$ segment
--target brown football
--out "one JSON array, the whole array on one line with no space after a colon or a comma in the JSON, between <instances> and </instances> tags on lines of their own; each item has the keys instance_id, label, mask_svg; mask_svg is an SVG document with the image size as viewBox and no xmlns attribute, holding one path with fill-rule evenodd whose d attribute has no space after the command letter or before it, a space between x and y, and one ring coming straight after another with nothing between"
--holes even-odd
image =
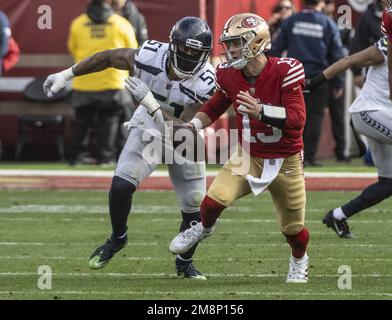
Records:
<instances>
[{"instance_id":1,"label":"brown football","mask_svg":"<svg viewBox=\"0 0 392 320\"><path fill-rule=\"evenodd\" d=\"M205 161L205 147L204 140L201 134L196 131L196 130L191 128L184 124L174 124L173 129L171 133L171 139L174 150L174 152L190 161Z\"/></svg>"}]
</instances>

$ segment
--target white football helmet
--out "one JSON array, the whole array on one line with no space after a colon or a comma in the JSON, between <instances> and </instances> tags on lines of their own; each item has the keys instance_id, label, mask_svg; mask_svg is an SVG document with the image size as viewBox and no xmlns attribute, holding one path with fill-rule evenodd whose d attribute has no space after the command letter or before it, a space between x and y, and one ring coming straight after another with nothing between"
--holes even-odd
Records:
<instances>
[{"instance_id":1,"label":"white football helmet","mask_svg":"<svg viewBox=\"0 0 392 320\"><path fill-rule=\"evenodd\" d=\"M249 60L257 56L270 49L271 49L271 38L268 25L264 19L257 15L252 13L243 13L232 16L224 26L223 31L218 42L223 46L227 62L222 67L233 67L237 69L242 69L247 64Z\"/></svg>"}]
</instances>

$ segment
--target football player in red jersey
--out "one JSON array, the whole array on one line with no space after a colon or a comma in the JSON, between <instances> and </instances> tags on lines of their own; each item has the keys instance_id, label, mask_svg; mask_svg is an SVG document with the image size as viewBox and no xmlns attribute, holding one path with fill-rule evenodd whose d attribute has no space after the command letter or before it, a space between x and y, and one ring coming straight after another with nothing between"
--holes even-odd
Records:
<instances>
[{"instance_id":1,"label":"football player in red jersey","mask_svg":"<svg viewBox=\"0 0 392 320\"><path fill-rule=\"evenodd\" d=\"M390 92L390 98L392 101L392 0L384 0L385 4L385 11L383 12L381 29L384 34L388 37L388 67L389 73L388 77Z\"/></svg>"},{"instance_id":2,"label":"football player in red jersey","mask_svg":"<svg viewBox=\"0 0 392 320\"><path fill-rule=\"evenodd\" d=\"M250 13L244 13L233 16L226 23L219 41L225 48L226 62L219 66L216 73L218 90L187 125L199 130L206 127L215 121L233 104L236 115L240 143L237 150L218 173L201 205L201 216L202 222L181 233L172 240L169 248L172 253L184 252L213 232L216 221L224 209L232 205L236 200L245 196L252 192L256 195L268 188L271 193L277 212L279 226L292 250L286 282L302 283L307 282L308 257L306 250L309 234L304 225L306 196L302 160L302 151L303 147L302 136L306 116L304 100L302 92L305 77L302 64L296 59L269 57L264 54L270 47L271 40L268 25L261 17Z\"/></svg>"}]
</instances>

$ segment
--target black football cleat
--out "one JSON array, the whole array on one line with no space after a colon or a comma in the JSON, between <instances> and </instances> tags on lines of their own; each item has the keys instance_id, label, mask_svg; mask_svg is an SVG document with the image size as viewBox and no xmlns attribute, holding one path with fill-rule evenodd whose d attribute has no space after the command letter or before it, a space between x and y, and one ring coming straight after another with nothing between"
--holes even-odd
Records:
<instances>
[{"instance_id":1,"label":"black football cleat","mask_svg":"<svg viewBox=\"0 0 392 320\"><path fill-rule=\"evenodd\" d=\"M183 275L185 278L189 278L201 280L207 280L207 279L201 272L196 269L192 262L192 260L188 261L184 261L180 259L177 257L175 262L176 266L177 275L179 276Z\"/></svg>"},{"instance_id":2,"label":"black football cleat","mask_svg":"<svg viewBox=\"0 0 392 320\"><path fill-rule=\"evenodd\" d=\"M335 218L334 219L333 212L332 210L326 214L322 220L323 223L327 225L327 227L332 228L335 232L340 238L354 238L353 234L350 231L350 229L346 219L339 220Z\"/></svg>"},{"instance_id":3,"label":"black football cleat","mask_svg":"<svg viewBox=\"0 0 392 320\"><path fill-rule=\"evenodd\" d=\"M111 259L114 255L116 253L126 246L128 241L127 242L127 237L121 241L116 241L111 238L107 240L104 244L97 248L91 256L89 260L89 265L91 269L98 269L102 268L108 264Z\"/></svg>"}]
</instances>

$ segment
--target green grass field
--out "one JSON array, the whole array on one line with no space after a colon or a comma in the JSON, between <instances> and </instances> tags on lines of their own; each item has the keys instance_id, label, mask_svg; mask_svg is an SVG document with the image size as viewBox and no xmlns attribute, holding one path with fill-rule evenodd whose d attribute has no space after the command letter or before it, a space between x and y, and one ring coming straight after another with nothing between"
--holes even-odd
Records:
<instances>
[{"instance_id":1,"label":"green grass field","mask_svg":"<svg viewBox=\"0 0 392 320\"><path fill-rule=\"evenodd\" d=\"M270 196L265 194L257 198L251 196L237 202L236 206L225 212L214 235L203 242L197 252L195 265L210 278L206 281L191 280L177 277L174 272L174 257L168 252L168 244L178 230L180 216L173 192L147 192L137 193L134 198L134 211L129 221L129 244L103 270L93 271L88 268L88 258L97 245L101 244L109 234L109 218L107 212L107 193L94 191L65 192L61 191L0 191L0 299L224 299L392 299L392 266L391 199L353 218L351 222L352 229L357 238L353 240L342 240L319 222L326 210L350 199L356 193L348 192L308 192L307 225L311 233L309 249L310 267L308 284L286 284L285 279L288 267L289 249L278 229ZM52 290L40 290L37 286L38 279L37 268L42 265L49 265L53 271ZM338 288L338 267L346 264L352 269L352 290L342 290Z\"/></svg>"}]
</instances>

